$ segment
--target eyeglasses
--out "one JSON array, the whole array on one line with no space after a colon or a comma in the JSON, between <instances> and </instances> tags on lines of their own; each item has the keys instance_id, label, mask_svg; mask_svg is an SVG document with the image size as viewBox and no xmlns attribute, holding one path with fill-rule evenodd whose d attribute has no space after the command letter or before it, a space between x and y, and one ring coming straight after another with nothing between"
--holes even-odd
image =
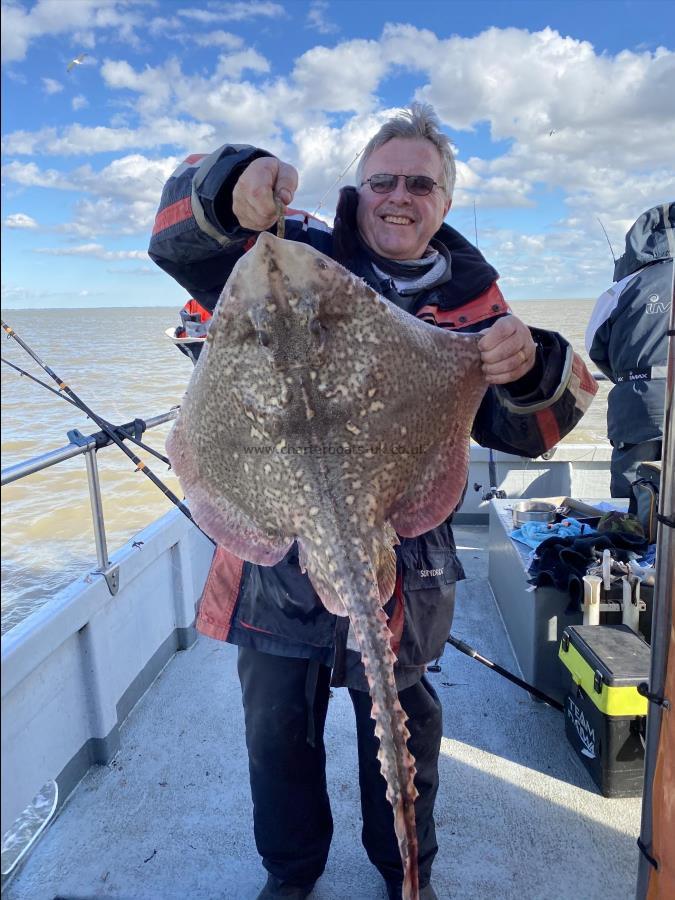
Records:
<instances>
[{"instance_id":1,"label":"eyeglasses","mask_svg":"<svg viewBox=\"0 0 675 900\"><path fill-rule=\"evenodd\" d=\"M441 186L429 176L420 175L380 174L376 174L361 182L361 186L367 183L370 185L372 191L379 194L385 194L393 192L397 186L399 178L404 177L407 191L416 196L425 196L430 194L435 186Z\"/></svg>"}]
</instances>

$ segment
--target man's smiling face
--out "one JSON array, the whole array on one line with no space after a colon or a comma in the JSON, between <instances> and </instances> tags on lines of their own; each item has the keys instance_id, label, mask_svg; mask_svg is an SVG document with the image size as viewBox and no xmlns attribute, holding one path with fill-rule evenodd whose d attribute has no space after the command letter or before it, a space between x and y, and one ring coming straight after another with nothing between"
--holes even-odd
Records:
<instances>
[{"instance_id":1,"label":"man's smiling face","mask_svg":"<svg viewBox=\"0 0 675 900\"><path fill-rule=\"evenodd\" d=\"M418 196L408 193L404 178L399 178L395 190L387 194L378 194L372 191L369 184L363 184L359 189L357 220L360 233L370 248L383 257L400 260L422 258L431 238L439 228L451 205L451 200L442 187L436 186L428 196ZM425 175L442 184L444 180L440 153L431 142L423 138L393 138L373 152L365 163L362 177L364 181L376 174Z\"/></svg>"}]
</instances>

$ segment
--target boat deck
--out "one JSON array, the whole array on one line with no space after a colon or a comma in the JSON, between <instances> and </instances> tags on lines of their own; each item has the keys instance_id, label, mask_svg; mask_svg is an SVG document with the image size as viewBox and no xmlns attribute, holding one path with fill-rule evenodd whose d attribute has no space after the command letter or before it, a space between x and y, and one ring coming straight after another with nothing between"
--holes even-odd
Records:
<instances>
[{"instance_id":1,"label":"boat deck","mask_svg":"<svg viewBox=\"0 0 675 900\"><path fill-rule=\"evenodd\" d=\"M189 650L177 653L130 714L122 729L120 750L110 765L92 768L3 893L6 900L180 900L254 900L264 880L253 838L247 764L235 647L201 637ZM441 662L442 672L428 675L444 706L444 735L440 761L441 783L437 805L438 855L432 879L440 900L461 896L505 900L632 900L635 891L641 800L604 799L568 749L561 712L534 702L521 689L448 646ZM346 690L336 690L330 703L326 734L329 786L336 829L326 871L311 896L315 900L385 900L384 885L361 846L356 747L352 708ZM459 587L453 633L502 666L515 672L515 661L487 579L487 527L467 526L454 529L467 578Z\"/></svg>"}]
</instances>

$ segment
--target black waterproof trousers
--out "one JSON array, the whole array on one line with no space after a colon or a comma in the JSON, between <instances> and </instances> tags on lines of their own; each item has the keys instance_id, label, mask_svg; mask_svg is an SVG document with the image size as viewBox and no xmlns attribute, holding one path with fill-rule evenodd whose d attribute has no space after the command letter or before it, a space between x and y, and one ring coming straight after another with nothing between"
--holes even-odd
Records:
<instances>
[{"instance_id":1,"label":"black waterproof trousers","mask_svg":"<svg viewBox=\"0 0 675 900\"><path fill-rule=\"evenodd\" d=\"M330 684L330 669L308 660L275 656L240 646L238 664L245 718L256 844L265 868L281 881L294 885L314 884L324 870L332 836L333 824L326 784L324 734ZM416 761L416 785L419 795L415 805L419 851L420 886L428 884L437 848L433 811L438 785L438 761L442 729L441 705L430 683L424 678L399 694L411 735L408 745ZM369 858L388 882L401 883L402 867L394 830L392 809L386 798L386 785L376 755L379 743L374 734L370 696L365 692L349 690L356 716L362 819L362 840Z\"/></svg>"},{"instance_id":2,"label":"black waterproof trousers","mask_svg":"<svg viewBox=\"0 0 675 900\"><path fill-rule=\"evenodd\" d=\"M632 498L632 484L636 479L637 468L642 462L662 460L662 440L654 440L633 444L624 444L619 448L613 447L610 467L611 473L610 492L611 498Z\"/></svg>"}]
</instances>

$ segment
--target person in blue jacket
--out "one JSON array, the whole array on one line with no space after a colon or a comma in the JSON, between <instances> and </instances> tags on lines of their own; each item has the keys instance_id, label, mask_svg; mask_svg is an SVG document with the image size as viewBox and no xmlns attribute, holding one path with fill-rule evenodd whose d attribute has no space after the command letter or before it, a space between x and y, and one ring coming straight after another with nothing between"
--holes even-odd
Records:
<instances>
[{"instance_id":1,"label":"person in blue jacket","mask_svg":"<svg viewBox=\"0 0 675 900\"><path fill-rule=\"evenodd\" d=\"M618 498L631 498L631 486L640 462L661 460L667 360L667 331L673 297L673 286L675 247L675 203L664 203L641 214L626 234L625 252L615 263L614 284L597 299L586 332L586 347L591 359L614 384L608 396L607 415L608 437L612 446L610 496Z\"/></svg>"},{"instance_id":2,"label":"person in blue jacket","mask_svg":"<svg viewBox=\"0 0 675 900\"><path fill-rule=\"evenodd\" d=\"M483 333L479 346L489 388L473 425L473 437L485 446L534 457L550 448L577 423L597 389L584 364L561 335L529 327L512 314L497 285L497 272L461 234L443 222L452 202L456 171L450 144L430 106L415 104L384 124L362 152L354 186L341 191L333 230L307 215L286 210L285 238L307 243L340 262L395 305L438 327ZM390 900L401 898L402 866L379 764L369 696L359 653L347 646L347 619L327 613L299 566L295 547L274 567L253 566L218 547L200 604L197 626L203 633L238 645L238 668L244 708L256 844L268 876L258 900L308 897L325 868L333 826L326 783L324 731L330 687L347 686L355 710L364 844L368 857L382 874ZM253 146L226 145L206 156L190 156L166 182L148 254L203 306L212 311L233 266L263 230L276 231L278 204L291 205L300 179L293 166ZM385 606L397 659L395 674L401 704L408 717L409 747L416 760L420 898L435 900L430 871L437 849L434 815L442 725L440 701L425 674L427 664L441 655L452 621L456 582L465 576L455 548L450 518L439 527L397 546L397 578L394 594ZM420 396L421 404L443 401Z\"/></svg>"}]
</instances>

